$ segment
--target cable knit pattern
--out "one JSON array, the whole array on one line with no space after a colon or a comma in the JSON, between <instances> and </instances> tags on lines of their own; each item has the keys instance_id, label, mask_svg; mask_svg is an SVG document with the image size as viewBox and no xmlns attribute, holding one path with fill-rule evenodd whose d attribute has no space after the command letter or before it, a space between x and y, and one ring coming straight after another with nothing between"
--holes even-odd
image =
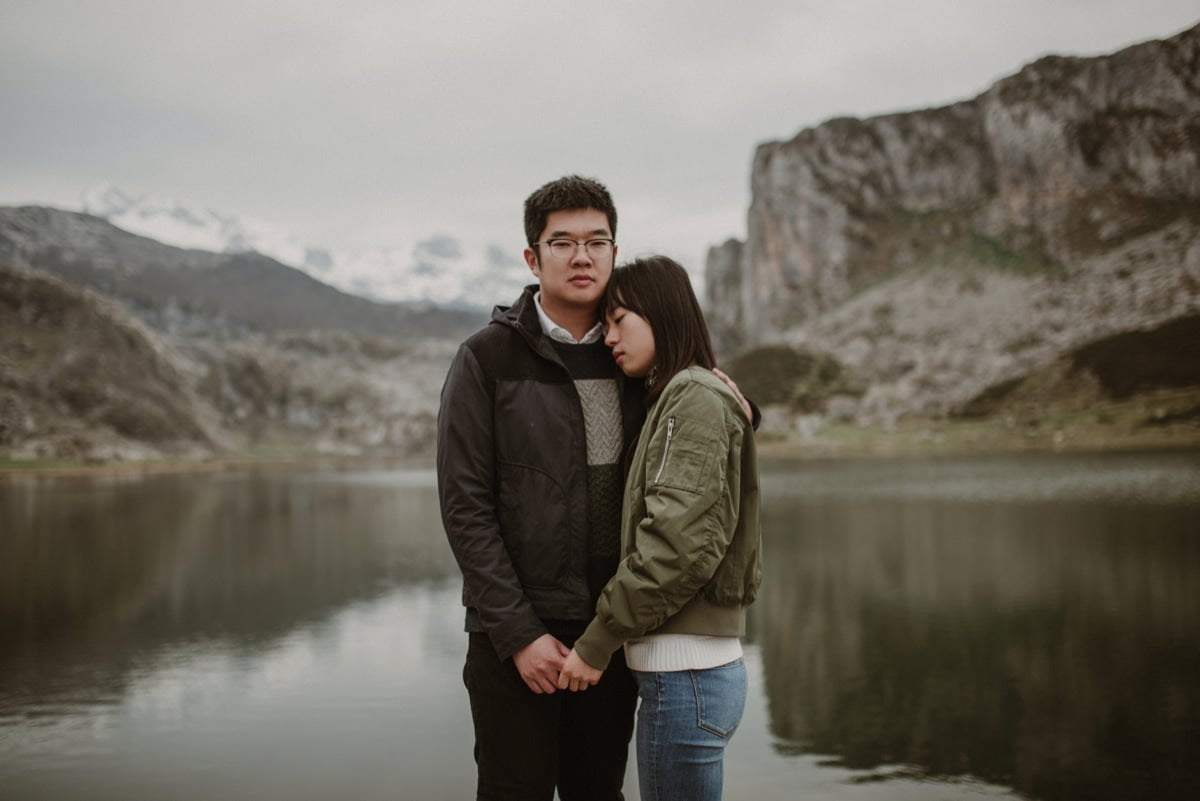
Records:
<instances>
[{"instance_id":1,"label":"cable knit pattern","mask_svg":"<svg viewBox=\"0 0 1200 801\"><path fill-rule=\"evenodd\" d=\"M615 571L620 551L620 512L623 486L619 462L622 450L623 432L619 393L613 370L611 351L601 342L590 344L571 344L554 341L554 345L571 377L580 400L585 425L587 460L588 532L588 585L594 601Z\"/></svg>"}]
</instances>

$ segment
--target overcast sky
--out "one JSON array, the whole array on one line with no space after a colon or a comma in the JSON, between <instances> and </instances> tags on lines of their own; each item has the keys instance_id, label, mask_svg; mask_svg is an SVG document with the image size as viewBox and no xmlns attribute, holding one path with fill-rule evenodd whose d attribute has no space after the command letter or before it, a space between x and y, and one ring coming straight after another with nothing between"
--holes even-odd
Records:
<instances>
[{"instance_id":1,"label":"overcast sky","mask_svg":"<svg viewBox=\"0 0 1200 801\"><path fill-rule=\"evenodd\" d=\"M520 257L522 200L544 181L574 171L606 182L618 203L623 256L652 251L671 254L699 273L707 246L744 234L753 148L839 115L863 116L939 105L971 97L1044 54L1097 55L1140 41L1173 35L1200 21L1196 0L1013 0L983 3L966 0L793 0L590 2L372 0L178 3L161 0L0 0L0 204L37 203L77 209L82 191L101 183L288 227L313 244L334 248L393 247L439 235L454 236L476 250L493 243Z\"/></svg>"}]
</instances>

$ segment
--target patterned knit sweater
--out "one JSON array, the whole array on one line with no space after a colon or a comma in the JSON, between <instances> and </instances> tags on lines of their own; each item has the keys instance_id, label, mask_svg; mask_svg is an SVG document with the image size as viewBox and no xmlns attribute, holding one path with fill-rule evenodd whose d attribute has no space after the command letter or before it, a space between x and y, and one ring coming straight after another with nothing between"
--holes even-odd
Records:
<instances>
[{"instance_id":1,"label":"patterned knit sweater","mask_svg":"<svg viewBox=\"0 0 1200 801\"><path fill-rule=\"evenodd\" d=\"M614 376L611 352L602 342L580 345L553 341L554 346L566 366L581 401L586 431L589 545L588 552L588 582L593 602L615 571L619 559L620 541L620 518L623 483L620 466L623 432L618 386Z\"/></svg>"}]
</instances>

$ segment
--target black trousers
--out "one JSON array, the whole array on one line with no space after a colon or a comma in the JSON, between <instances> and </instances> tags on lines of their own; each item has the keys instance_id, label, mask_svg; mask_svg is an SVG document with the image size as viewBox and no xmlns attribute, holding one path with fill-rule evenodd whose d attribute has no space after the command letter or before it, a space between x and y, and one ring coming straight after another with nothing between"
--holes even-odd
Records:
<instances>
[{"instance_id":1,"label":"black trousers","mask_svg":"<svg viewBox=\"0 0 1200 801\"><path fill-rule=\"evenodd\" d=\"M535 694L524 683L511 659L500 661L486 634L470 633L464 674L475 730L475 758L478 770L477 801L552 801L556 787L561 801L621 801L629 743L633 733L637 687L625 663L623 651L617 651L599 683L583 692L557 691L552 694Z\"/></svg>"}]
</instances>

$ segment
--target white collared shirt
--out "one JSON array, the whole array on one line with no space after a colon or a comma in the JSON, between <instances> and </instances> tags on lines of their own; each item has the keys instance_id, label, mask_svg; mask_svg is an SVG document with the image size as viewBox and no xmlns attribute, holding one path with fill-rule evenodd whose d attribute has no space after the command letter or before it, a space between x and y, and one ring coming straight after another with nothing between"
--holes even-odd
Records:
<instances>
[{"instance_id":1,"label":"white collared shirt","mask_svg":"<svg viewBox=\"0 0 1200 801\"><path fill-rule=\"evenodd\" d=\"M582 339L578 340L566 329L554 322L546 313L540 304L540 291L535 294L535 305L539 321L544 334L557 341L568 344L589 344L599 341L603 335L603 324L599 321L583 335Z\"/></svg>"}]
</instances>

